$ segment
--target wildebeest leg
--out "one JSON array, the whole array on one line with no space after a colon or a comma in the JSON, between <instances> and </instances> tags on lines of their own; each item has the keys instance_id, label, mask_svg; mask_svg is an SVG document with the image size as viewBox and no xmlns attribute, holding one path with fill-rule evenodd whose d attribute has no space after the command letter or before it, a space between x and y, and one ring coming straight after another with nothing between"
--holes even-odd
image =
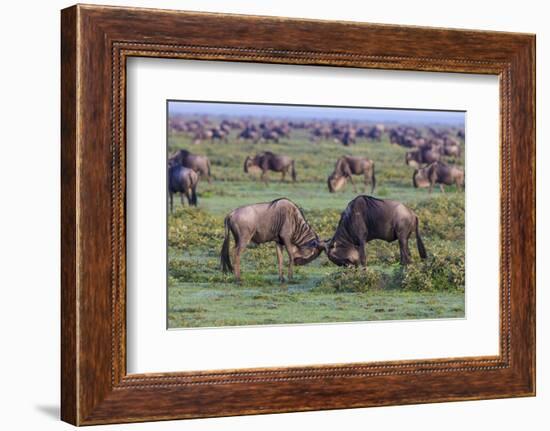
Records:
<instances>
[{"instance_id":1,"label":"wildebeest leg","mask_svg":"<svg viewBox=\"0 0 550 431\"><path fill-rule=\"evenodd\" d=\"M171 192L169 193L170 209L170 213L173 213L173 193Z\"/></svg>"},{"instance_id":2,"label":"wildebeest leg","mask_svg":"<svg viewBox=\"0 0 550 431\"><path fill-rule=\"evenodd\" d=\"M353 176L348 174L347 179L348 177L353 187L354 194L355 193L357 193L357 190L356 185L353 180Z\"/></svg>"},{"instance_id":3,"label":"wildebeest leg","mask_svg":"<svg viewBox=\"0 0 550 431\"><path fill-rule=\"evenodd\" d=\"M187 200L189 208L190 207L194 206L193 205L192 193L191 189L188 189L186 193Z\"/></svg>"},{"instance_id":4,"label":"wildebeest leg","mask_svg":"<svg viewBox=\"0 0 550 431\"><path fill-rule=\"evenodd\" d=\"M365 243L364 241L360 241L359 246L359 257L360 263L363 268L366 268L366 260Z\"/></svg>"},{"instance_id":5,"label":"wildebeest leg","mask_svg":"<svg viewBox=\"0 0 550 431\"><path fill-rule=\"evenodd\" d=\"M180 192L180 199L182 207L186 206L185 205L184 200L184 192ZM186 191L185 194L187 196L188 202L190 202L188 193Z\"/></svg>"},{"instance_id":6,"label":"wildebeest leg","mask_svg":"<svg viewBox=\"0 0 550 431\"><path fill-rule=\"evenodd\" d=\"M268 183L267 174L267 170L262 170L261 179L267 186Z\"/></svg>"},{"instance_id":7,"label":"wildebeest leg","mask_svg":"<svg viewBox=\"0 0 550 431\"><path fill-rule=\"evenodd\" d=\"M279 244L276 244L277 257L278 267L279 280L280 282L284 282L283 269L282 270L283 260L283 246Z\"/></svg>"},{"instance_id":8,"label":"wildebeest leg","mask_svg":"<svg viewBox=\"0 0 550 431\"><path fill-rule=\"evenodd\" d=\"M368 185L370 181L370 172L367 170L365 170L364 177L364 181L365 193L369 192L368 191ZM371 186L371 192L372 190L372 184Z\"/></svg>"},{"instance_id":9,"label":"wildebeest leg","mask_svg":"<svg viewBox=\"0 0 550 431\"><path fill-rule=\"evenodd\" d=\"M441 182L440 184L440 189L441 193L444 193L445 192L444 187L444 186Z\"/></svg>"},{"instance_id":10,"label":"wildebeest leg","mask_svg":"<svg viewBox=\"0 0 550 431\"><path fill-rule=\"evenodd\" d=\"M401 265L406 265L410 263L411 262L409 246L408 245L408 236L401 234L399 237L400 257L400 261Z\"/></svg>"},{"instance_id":11,"label":"wildebeest leg","mask_svg":"<svg viewBox=\"0 0 550 431\"><path fill-rule=\"evenodd\" d=\"M235 243L234 256L234 272L237 282L241 282L241 273L240 268L241 256L244 252L254 233L244 229L240 229L237 225L233 231Z\"/></svg>"},{"instance_id":12,"label":"wildebeest leg","mask_svg":"<svg viewBox=\"0 0 550 431\"><path fill-rule=\"evenodd\" d=\"M235 246L234 265L234 271L237 282L241 282L241 276L240 265L241 255L244 251L246 247L246 244L243 244L240 240L239 243Z\"/></svg>"},{"instance_id":13,"label":"wildebeest leg","mask_svg":"<svg viewBox=\"0 0 550 431\"><path fill-rule=\"evenodd\" d=\"M430 181L429 190L429 194L431 194L433 189L434 183Z\"/></svg>"},{"instance_id":14,"label":"wildebeest leg","mask_svg":"<svg viewBox=\"0 0 550 431\"><path fill-rule=\"evenodd\" d=\"M285 240L284 243L289 258L288 273L288 279L292 281L293 275L293 265L294 257L292 251L292 245L289 240Z\"/></svg>"}]
</instances>

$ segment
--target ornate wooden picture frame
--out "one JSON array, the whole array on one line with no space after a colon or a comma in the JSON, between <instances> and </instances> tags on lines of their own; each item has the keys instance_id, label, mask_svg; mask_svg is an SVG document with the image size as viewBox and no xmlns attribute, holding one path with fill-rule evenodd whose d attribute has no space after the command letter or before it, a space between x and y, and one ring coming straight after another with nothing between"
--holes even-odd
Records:
<instances>
[{"instance_id":1,"label":"ornate wooden picture frame","mask_svg":"<svg viewBox=\"0 0 550 431\"><path fill-rule=\"evenodd\" d=\"M61 416L64 421L78 425L377 406L535 395L535 35L339 22L77 5L62 11L61 43L62 55L62 155L62 323ZM501 218L500 222L500 354L493 357L466 357L420 360L217 371L126 374L125 151L126 60L132 56L183 59L336 66L358 68L491 74L500 77Z\"/></svg>"}]
</instances>

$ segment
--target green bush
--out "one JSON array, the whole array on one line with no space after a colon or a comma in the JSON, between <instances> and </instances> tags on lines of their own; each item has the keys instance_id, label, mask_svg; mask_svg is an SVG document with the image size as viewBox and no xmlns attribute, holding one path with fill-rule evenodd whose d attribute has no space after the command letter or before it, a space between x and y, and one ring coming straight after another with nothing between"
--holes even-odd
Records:
<instances>
[{"instance_id":1,"label":"green bush","mask_svg":"<svg viewBox=\"0 0 550 431\"><path fill-rule=\"evenodd\" d=\"M403 290L418 291L436 291L462 289L463 291L465 284L465 263L463 250L448 250L444 252L440 250L431 251L429 258L423 261L413 263L400 269L399 274L399 281L400 285Z\"/></svg>"},{"instance_id":2,"label":"green bush","mask_svg":"<svg viewBox=\"0 0 550 431\"><path fill-rule=\"evenodd\" d=\"M174 214L168 217L168 243L169 247L175 247L179 249L184 249L191 250L196 247L204 247L208 249L219 249L223 240L224 232L223 217L215 217L206 211L200 208L178 207Z\"/></svg>"},{"instance_id":3,"label":"green bush","mask_svg":"<svg viewBox=\"0 0 550 431\"><path fill-rule=\"evenodd\" d=\"M445 195L438 195L414 205L410 205L417 215L420 222L420 231L423 236L449 240L460 240L464 239L465 233L465 218L464 214L465 202L463 194L458 194L450 192Z\"/></svg>"},{"instance_id":4,"label":"green bush","mask_svg":"<svg viewBox=\"0 0 550 431\"><path fill-rule=\"evenodd\" d=\"M375 289L381 289L384 276L382 274L379 270L368 268L343 268L340 270L332 273L322 279L313 290L327 292L366 292Z\"/></svg>"}]
</instances>

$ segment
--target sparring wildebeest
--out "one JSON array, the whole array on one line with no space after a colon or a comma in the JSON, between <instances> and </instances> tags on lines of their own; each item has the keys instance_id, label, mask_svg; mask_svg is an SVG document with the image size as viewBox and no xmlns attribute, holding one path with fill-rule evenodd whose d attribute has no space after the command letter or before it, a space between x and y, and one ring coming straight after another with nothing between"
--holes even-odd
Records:
<instances>
[{"instance_id":1,"label":"sparring wildebeest","mask_svg":"<svg viewBox=\"0 0 550 431\"><path fill-rule=\"evenodd\" d=\"M328 178L328 187L330 193L340 190L349 178L353 186L354 192L356 192L356 187L352 175L364 175L365 192L369 181L371 182L371 193L373 193L376 185L375 168L374 162L368 158L349 156L344 156L339 158L332 173Z\"/></svg>"},{"instance_id":2,"label":"sparring wildebeest","mask_svg":"<svg viewBox=\"0 0 550 431\"><path fill-rule=\"evenodd\" d=\"M197 206L197 198L196 189L199 178L197 173L193 170L177 164L174 164L169 167L168 174L168 187L170 203L170 212L173 213L173 195L176 193L180 193L182 207L184 204L184 194L187 198L189 206Z\"/></svg>"},{"instance_id":3,"label":"sparring wildebeest","mask_svg":"<svg viewBox=\"0 0 550 431\"><path fill-rule=\"evenodd\" d=\"M415 188L422 187L429 187L429 192L431 194L434 184L439 184L441 192L444 192L444 185L450 185L455 184L458 192L464 185L464 171L455 166L450 166L440 162L435 162L421 169L416 169L413 174L413 184Z\"/></svg>"},{"instance_id":4,"label":"sparring wildebeest","mask_svg":"<svg viewBox=\"0 0 550 431\"><path fill-rule=\"evenodd\" d=\"M180 150L174 155L169 159L169 166L176 165L180 165L192 169L196 172L202 177L205 177L210 184L211 180L211 175L210 162L208 157L200 155L193 154L183 148L182 150Z\"/></svg>"},{"instance_id":5,"label":"sparring wildebeest","mask_svg":"<svg viewBox=\"0 0 550 431\"><path fill-rule=\"evenodd\" d=\"M366 266L365 244L375 239L391 242L398 240L400 249L400 263L404 265L410 263L411 256L408 244L409 238L414 231L416 238L417 247L421 258L426 258L427 254L419 232L419 222L415 213L400 202L389 200L382 200L369 196L361 195L352 200L342 214L334 236L326 244L327 257L338 266Z\"/></svg>"},{"instance_id":6,"label":"sparring wildebeest","mask_svg":"<svg viewBox=\"0 0 550 431\"><path fill-rule=\"evenodd\" d=\"M285 181L285 177L289 169L294 183L296 180L296 176L294 160L287 156L283 155L277 155L271 152L267 151L258 154L253 157L247 156L244 163L244 172L247 173L251 167L257 167L262 170L261 179L267 184L267 174L268 170L282 173L281 181Z\"/></svg>"},{"instance_id":7,"label":"sparring wildebeest","mask_svg":"<svg viewBox=\"0 0 550 431\"><path fill-rule=\"evenodd\" d=\"M238 282L241 278L240 263L240 258L246 247L251 241L256 244L275 242L277 254L279 281L284 282L282 269L283 257L283 249L285 247L289 258L288 271L288 278L292 280L293 272L293 265L305 265L319 256L325 245L309 225L300 209L292 202L285 198L281 198L268 203L260 203L241 207L232 211L224 220L225 236L221 252L221 264L223 272L233 271ZM230 231L233 236L235 243L234 268L231 262L229 253L230 237Z\"/></svg>"}]
</instances>

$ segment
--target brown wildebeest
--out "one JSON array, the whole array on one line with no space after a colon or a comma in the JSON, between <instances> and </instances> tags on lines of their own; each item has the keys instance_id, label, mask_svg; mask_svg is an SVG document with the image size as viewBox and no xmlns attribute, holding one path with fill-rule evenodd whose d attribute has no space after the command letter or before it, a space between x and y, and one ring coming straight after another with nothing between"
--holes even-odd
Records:
<instances>
[{"instance_id":1,"label":"brown wildebeest","mask_svg":"<svg viewBox=\"0 0 550 431\"><path fill-rule=\"evenodd\" d=\"M373 240L378 239L390 242L398 240L400 249L400 263L404 265L410 263L411 256L408 244L409 238L414 231L416 237L417 247L421 258L426 258L427 254L419 232L419 222L415 213L400 202L389 200L382 200L369 196L361 195L352 200L342 214L334 236L326 242L327 255L332 262L339 266L366 266L365 244Z\"/></svg>"},{"instance_id":2,"label":"brown wildebeest","mask_svg":"<svg viewBox=\"0 0 550 431\"><path fill-rule=\"evenodd\" d=\"M268 151L260 153L253 157L247 156L244 163L244 172L247 173L251 167L257 167L262 170L261 178L267 185L267 171L269 170L282 173L281 183L283 182L288 171L290 170L293 182L296 181L295 165L294 160L287 156L283 155L277 155Z\"/></svg>"},{"instance_id":3,"label":"brown wildebeest","mask_svg":"<svg viewBox=\"0 0 550 431\"><path fill-rule=\"evenodd\" d=\"M282 269L283 257L283 247L286 248L289 257L288 270L288 278L292 280L293 270L293 265L304 265L317 258L325 246L307 222L301 210L292 202L285 198L281 198L268 203L260 203L241 207L232 211L224 220L225 236L221 252L221 264L223 272L233 271L238 282L241 278L240 263L240 258L246 247L251 241L256 244L275 242L277 254L279 281L284 282ZM235 243L234 269L229 255L230 231L233 236Z\"/></svg>"},{"instance_id":4,"label":"brown wildebeest","mask_svg":"<svg viewBox=\"0 0 550 431\"><path fill-rule=\"evenodd\" d=\"M339 158L332 173L328 178L328 187L330 193L340 190L349 178L353 186L354 192L357 192L355 184L352 175L364 175L365 192L369 181L371 182L371 193L373 193L376 185L375 169L375 165L373 161L367 158L350 156L344 156Z\"/></svg>"},{"instance_id":5,"label":"brown wildebeest","mask_svg":"<svg viewBox=\"0 0 550 431\"><path fill-rule=\"evenodd\" d=\"M169 166L176 164L192 169L200 175L201 177L205 177L210 184L211 178L210 162L207 156L193 154L183 148L182 150L180 150L174 155L169 159Z\"/></svg>"},{"instance_id":6,"label":"brown wildebeest","mask_svg":"<svg viewBox=\"0 0 550 431\"><path fill-rule=\"evenodd\" d=\"M184 194L187 198L189 206L197 206L197 200L196 189L199 178L197 173L191 169L175 164L170 166L168 172L168 187L170 202L170 212L173 213L173 195L176 193L180 193L182 207L184 204Z\"/></svg>"},{"instance_id":7,"label":"brown wildebeest","mask_svg":"<svg viewBox=\"0 0 550 431\"><path fill-rule=\"evenodd\" d=\"M437 149L429 148L425 147L417 150L406 152L406 164L409 166L417 167L423 164L429 164L440 160L441 154Z\"/></svg>"},{"instance_id":8,"label":"brown wildebeest","mask_svg":"<svg viewBox=\"0 0 550 431\"><path fill-rule=\"evenodd\" d=\"M441 192L444 192L444 185L450 185L455 184L457 188L457 191L461 190L464 185L464 171L455 166L450 166L440 162L435 162L423 168L415 170L413 174L413 184L415 188L422 187L429 187L429 192L431 194L434 184L439 184Z\"/></svg>"}]
</instances>

